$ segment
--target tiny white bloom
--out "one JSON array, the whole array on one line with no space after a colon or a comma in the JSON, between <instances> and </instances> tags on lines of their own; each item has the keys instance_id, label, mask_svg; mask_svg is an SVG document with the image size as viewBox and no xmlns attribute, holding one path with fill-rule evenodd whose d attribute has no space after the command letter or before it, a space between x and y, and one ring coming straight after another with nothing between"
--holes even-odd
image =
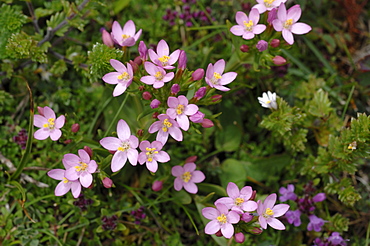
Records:
<instances>
[{"instance_id":1,"label":"tiny white bloom","mask_svg":"<svg viewBox=\"0 0 370 246\"><path fill-rule=\"evenodd\" d=\"M269 91L266 93L265 91L262 95L262 97L258 97L259 103L263 106L261 107L277 109L276 96L276 92L272 93Z\"/></svg>"}]
</instances>

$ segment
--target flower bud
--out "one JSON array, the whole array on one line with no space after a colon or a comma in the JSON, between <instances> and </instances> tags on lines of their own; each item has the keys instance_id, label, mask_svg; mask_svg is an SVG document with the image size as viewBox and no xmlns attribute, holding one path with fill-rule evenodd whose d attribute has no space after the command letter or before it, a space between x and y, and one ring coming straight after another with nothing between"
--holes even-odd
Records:
<instances>
[{"instance_id":1,"label":"flower bud","mask_svg":"<svg viewBox=\"0 0 370 246\"><path fill-rule=\"evenodd\" d=\"M143 63L140 57L141 56L137 56L136 58L135 56L134 63L137 64L139 66Z\"/></svg>"},{"instance_id":2,"label":"flower bud","mask_svg":"<svg viewBox=\"0 0 370 246\"><path fill-rule=\"evenodd\" d=\"M245 241L245 237L243 233L241 232L237 233L234 235L234 237L236 242L239 243L243 243Z\"/></svg>"},{"instance_id":3,"label":"flower bud","mask_svg":"<svg viewBox=\"0 0 370 246\"><path fill-rule=\"evenodd\" d=\"M72 140L70 139L68 139L63 142L64 144L68 144L72 142Z\"/></svg>"},{"instance_id":4,"label":"flower bud","mask_svg":"<svg viewBox=\"0 0 370 246\"><path fill-rule=\"evenodd\" d=\"M159 180L155 181L154 181L152 185L152 190L156 192L160 191L163 187L163 181L157 181Z\"/></svg>"},{"instance_id":5,"label":"flower bud","mask_svg":"<svg viewBox=\"0 0 370 246\"><path fill-rule=\"evenodd\" d=\"M284 65L286 63L286 59L280 56L275 56L272 60L275 65Z\"/></svg>"},{"instance_id":6,"label":"flower bud","mask_svg":"<svg viewBox=\"0 0 370 246\"><path fill-rule=\"evenodd\" d=\"M278 39L274 39L270 41L270 46L274 48L275 48L279 47L280 43L280 40Z\"/></svg>"},{"instance_id":7,"label":"flower bud","mask_svg":"<svg viewBox=\"0 0 370 246\"><path fill-rule=\"evenodd\" d=\"M140 129L137 131L137 135L141 137L142 135L143 137L144 130L142 129Z\"/></svg>"},{"instance_id":8,"label":"flower bud","mask_svg":"<svg viewBox=\"0 0 370 246\"><path fill-rule=\"evenodd\" d=\"M202 87L198 89L195 93L194 97L197 101L204 97L207 91L207 87Z\"/></svg>"},{"instance_id":9,"label":"flower bud","mask_svg":"<svg viewBox=\"0 0 370 246\"><path fill-rule=\"evenodd\" d=\"M256 190L253 190L252 195L251 194L250 200L254 201L256 197Z\"/></svg>"},{"instance_id":10,"label":"flower bud","mask_svg":"<svg viewBox=\"0 0 370 246\"><path fill-rule=\"evenodd\" d=\"M188 157L185 161L185 163L193 163L197 160L197 156L192 156Z\"/></svg>"},{"instance_id":11,"label":"flower bud","mask_svg":"<svg viewBox=\"0 0 370 246\"><path fill-rule=\"evenodd\" d=\"M199 111L197 111L197 112L189 117L189 120L195 123L202 123L205 116L205 114Z\"/></svg>"},{"instance_id":12,"label":"flower bud","mask_svg":"<svg viewBox=\"0 0 370 246\"><path fill-rule=\"evenodd\" d=\"M277 19L277 8L272 9L270 12L269 10L267 22L271 25L272 25L272 21L276 19Z\"/></svg>"},{"instance_id":13,"label":"flower bud","mask_svg":"<svg viewBox=\"0 0 370 246\"><path fill-rule=\"evenodd\" d=\"M241 217L241 221L242 220L247 223L248 222L249 222L253 219L253 215L249 214L251 213L245 212L247 213L243 213Z\"/></svg>"},{"instance_id":14,"label":"flower bud","mask_svg":"<svg viewBox=\"0 0 370 246\"><path fill-rule=\"evenodd\" d=\"M258 235L262 233L264 231L260 228L258 227L254 227L250 229L249 232L253 234Z\"/></svg>"},{"instance_id":15,"label":"flower bud","mask_svg":"<svg viewBox=\"0 0 370 246\"><path fill-rule=\"evenodd\" d=\"M248 52L249 50L249 46L244 44L245 45L241 45L240 48L240 50L244 53Z\"/></svg>"},{"instance_id":16,"label":"flower bud","mask_svg":"<svg viewBox=\"0 0 370 246\"><path fill-rule=\"evenodd\" d=\"M145 41L140 41L138 46L138 50L140 55L140 58L144 61L145 61L149 58L147 57L148 55L148 50L144 42Z\"/></svg>"},{"instance_id":17,"label":"flower bud","mask_svg":"<svg viewBox=\"0 0 370 246\"><path fill-rule=\"evenodd\" d=\"M37 106L39 107L37 107L38 113L42 116L44 116L44 108L42 107Z\"/></svg>"},{"instance_id":18,"label":"flower bud","mask_svg":"<svg viewBox=\"0 0 370 246\"><path fill-rule=\"evenodd\" d=\"M158 99L155 99L150 103L150 107L153 109L158 108L161 103Z\"/></svg>"},{"instance_id":19,"label":"flower bud","mask_svg":"<svg viewBox=\"0 0 370 246\"><path fill-rule=\"evenodd\" d=\"M111 48L114 47L114 42L110 34L103 28L100 29L102 36L102 40L105 45Z\"/></svg>"},{"instance_id":20,"label":"flower bud","mask_svg":"<svg viewBox=\"0 0 370 246\"><path fill-rule=\"evenodd\" d=\"M144 100L151 100L152 96L150 92L146 91L142 93L142 96Z\"/></svg>"},{"instance_id":21,"label":"flower bud","mask_svg":"<svg viewBox=\"0 0 370 246\"><path fill-rule=\"evenodd\" d=\"M214 234L218 237L222 237L223 235L221 231L221 230L218 231Z\"/></svg>"},{"instance_id":22,"label":"flower bud","mask_svg":"<svg viewBox=\"0 0 370 246\"><path fill-rule=\"evenodd\" d=\"M84 146L83 149L87 152L90 157L91 159L93 155L93 150L89 147L88 146Z\"/></svg>"},{"instance_id":23,"label":"flower bud","mask_svg":"<svg viewBox=\"0 0 370 246\"><path fill-rule=\"evenodd\" d=\"M102 182L104 187L107 188L111 188L113 186L113 182L110 178L106 177L102 180Z\"/></svg>"},{"instance_id":24,"label":"flower bud","mask_svg":"<svg viewBox=\"0 0 370 246\"><path fill-rule=\"evenodd\" d=\"M319 193L315 195L312 199L312 201L316 203L317 202L321 202L325 200L326 198L326 197L325 193Z\"/></svg>"},{"instance_id":25,"label":"flower bud","mask_svg":"<svg viewBox=\"0 0 370 246\"><path fill-rule=\"evenodd\" d=\"M186 66L187 60L186 52L182 50L180 52L178 63L178 69L183 70L185 70Z\"/></svg>"},{"instance_id":26,"label":"flower bud","mask_svg":"<svg viewBox=\"0 0 370 246\"><path fill-rule=\"evenodd\" d=\"M218 102L222 99L222 95L213 95L212 97L211 95L212 102Z\"/></svg>"},{"instance_id":27,"label":"flower bud","mask_svg":"<svg viewBox=\"0 0 370 246\"><path fill-rule=\"evenodd\" d=\"M138 70L139 66L136 61L136 57L135 60L135 61L130 60L129 62L132 67L133 71L134 74L137 70Z\"/></svg>"},{"instance_id":28,"label":"flower bud","mask_svg":"<svg viewBox=\"0 0 370 246\"><path fill-rule=\"evenodd\" d=\"M192 73L191 77L192 76L193 81L197 81L202 79L204 76L204 69L200 68L196 70Z\"/></svg>"},{"instance_id":29,"label":"flower bud","mask_svg":"<svg viewBox=\"0 0 370 246\"><path fill-rule=\"evenodd\" d=\"M178 95L176 94L180 91L180 87L179 84L174 84L173 86L172 84L171 91L172 96L173 95Z\"/></svg>"},{"instance_id":30,"label":"flower bud","mask_svg":"<svg viewBox=\"0 0 370 246\"><path fill-rule=\"evenodd\" d=\"M202 126L202 127L207 128L213 127L214 125L212 121L208 119L203 119L202 124L201 122Z\"/></svg>"},{"instance_id":31,"label":"flower bud","mask_svg":"<svg viewBox=\"0 0 370 246\"><path fill-rule=\"evenodd\" d=\"M140 85L138 89L140 90L138 91L144 91L145 90L145 86L141 85L141 87Z\"/></svg>"},{"instance_id":32,"label":"flower bud","mask_svg":"<svg viewBox=\"0 0 370 246\"><path fill-rule=\"evenodd\" d=\"M157 118L159 114L160 113L156 112L154 114L153 112L152 118L157 119Z\"/></svg>"},{"instance_id":33,"label":"flower bud","mask_svg":"<svg viewBox=\"0 0 370 246\"><path fill-rule=\"evenodd\" d=\"M71 130L73 133L77 133L79 131L80 127L81 126L77 123L76 123L71 126Z\"/></svg>"},{"instance_id":34,"label":"flower bud","mask_svg":"<svg viewBox=\"0 0 370 246\"><path fill-rule=\"evenodd\" d=\"M256 48L261 52L267 50L268 46L268 44L265 40L261 40L256 44Z\"/></svg>"}]
</instances>

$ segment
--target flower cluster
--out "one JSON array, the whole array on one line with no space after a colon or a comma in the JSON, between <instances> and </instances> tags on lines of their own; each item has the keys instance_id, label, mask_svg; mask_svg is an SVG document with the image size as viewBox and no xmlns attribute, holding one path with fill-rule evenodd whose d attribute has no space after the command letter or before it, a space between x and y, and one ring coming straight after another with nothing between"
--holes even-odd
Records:
<instances>
[{"instance_id":1,"label":"flower cluster","mask_svg":"<svg viewBox=\"0 0 370 246\"><path fill-rule=\"evenodd\" d=\"M256 193L250 186L245 186L240 191L235 183L230 182L227 187L227 191L228 197L224 197L217 200L214 202L216 208L212 207L207 207L202 209L203 216L211 221L205 226L205 234L215 234L219 232L226 238L231 238L234 234L234 228L233 224L241 223L250 226L249 232L256 233L260 233L262 232L260 228L267 229L267 225L269 225L273 228L279 230L284 230L285 226L276 218L282 216L289 209L289 205L285 204L281 204L275 205L277 196L274 194L269 195L263 202L260 199L257 203L254 200ZM238 242L242 242L244 237L239 232L234 235ZM258 213L251 213L255 211Z\"/></svg>"},{"instance_id":2,"label":"flower cluster","mask_svg":"<svg viewBox=\"0 0 370 246\"><path fill-rule=\"evenodd\" d=\"M322 240L320 238L316 238L313 245L316 246L345 246L348 244L345 242L349 241L348 239L344 239L341 237L339 232L332 232L330 236L329 237Z\"/></svg>"}]
</instances>

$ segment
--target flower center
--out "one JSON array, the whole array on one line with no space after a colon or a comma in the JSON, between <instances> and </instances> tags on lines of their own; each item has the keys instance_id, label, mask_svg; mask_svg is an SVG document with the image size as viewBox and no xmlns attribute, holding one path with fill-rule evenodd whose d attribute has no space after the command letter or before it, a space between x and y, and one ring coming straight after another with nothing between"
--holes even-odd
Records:
<instances>
[{"instance_id":1,"label":"flower center","mask_svg":"<svg viewBox=\"0 0 370 246\"><path fill-rule=\"evenodd\" d=\"M169 127L172 127L172 123L166 118L163 122L163 125L162 130L165 132L167 132Z\"/></svg>"},{"instance_id":2,"label":"flower center","mask_svg":"<svg viewBox=\"0 0 370 246\"><path fill-rule=\"evenodd\" d=\"M253 23L252 19L251 21L250 19L249 22L243 21L243 23L247 31L252 31Z\"/></svg>"},{"instance_id":3,"label":"flower center","mask_svg":"<svg viewBox=\"0 0 370 246\"><path fill-rule=\"evenodd\" d=\"M272 3L276 0L264 0L264 2L265 6L269 8L274 6L273 5Z\"/></svg>"},{"instance_id":4,"label":"flower center","mask_svg":"<svg viewBox=\"0 0 370 246\"><path fill-rule=\"evenodd\" d=\"M55 119L53 118L49 118L48 121L48 123L46 123L42 126L45 128L54 129L55 127Z\"/></svg>"},{"instance_id":5,"label":"flower center","mask_svg":"<svg viewBox=\"0 0 370 246\"><path fill-rule=\"evenodd\" d=\"M272 209L268 208L266 208L264 216L266 218L268 218L274 215L274 211L273 213Z\"/></svg>"},{"instance_id":6,"label":"flower center","mask_svg":"<svg viewBox=\"0 0 370 246\"><path fill-rule=\"evenodd\" d=\"M68 183L69 181L67 178L63 177L63 183Z\"/></svg>"},{"instance_id":7,"label":"flower center","mask_svg":"<svg viewBox=\"0 0 370 246\"><path fill-rule=\"evenodd\" d=\"M181 179L186 183L190 181L188 180L190 180L192 176L190 172L186 172L182 174Z\"/></svg>"},{"instance_id":8,"label":"flower center","mask_svg":"<svg viewBox=\"0 0 370 246\"><path fill-rule=\"evenodd\" d=\"M162 80L164 76L163 75L160 71L159 71L154 74L156 75L154 75L157 80L160 81Z\"/></svg>"},{"instance_id":9,"label":"flower center","mask_svg":"<svg viewBox=\"0 0 370 246\"><path fill-rule=\"evenodd\" d=\"M293 19L289 19L285 21L284 26L285 29L289 29L293 23Z\"/></svg>"},{"instance_id":10,"label":"flower center","mask_svg":"<svg viewBox=\"0 0 370 246\"><path fill-rule=\"evenodd\" d=\"M120 80L128 80L129 78L129 74L126 72L125 72L120 75L116 77Z\"/></svg>"},{"instance_id":11,"label":"flower center","mask_svg":"<svg viewBox=\"0 0 370 246\"><path fill-rule=\"evenodd\" d=\"M221 215L217 217L217 219L221 224L225 224L227 221L227 217L223 214L221 214Z\"/></svg>"},{"instance_id":12,"label":"flower center","mask_svg":"<svg viewBox=\"0 0 370 246\"><path fill-rule=\"evenodd\" d=\"M84 171L88 168L88 164L85 163L80 161L79 163L80 165L79 166L75 166L75 168L77 172Z\"/></svg>"},{"instance_id":13,"label":"flower center","mask_svg":"<svg viewBox=\"0 0 370 246\"><path fill-rule=\"evenodd\" d=\"M166 66L167 65L170 58L170 57L165 55L157 59L163 64L161 65Z\"/></svg>"},{"instance_id":14,"label":"flower center","mask_svg":"<svg viewBox=\"0 0 370 246\"><path fill-rule=\"evenodd\" d=\"M234 203L236 206L240 206L243 202L244 204L244 199L239 197L235 199Z\"/></svg>"},{"instance_id":15,"label":"flower center","mask_svg":"<svg viewBox=\"0 0 370 246\"><path fill-rule=\"evenodd\" d=\"M146 151L147 159L150 163L151 161L152 163L153 159L154 154L158 154L158 151L156 151L156 148L149 148L147 147L146 149L147 153Z\"/></svg>"},{"instance_id":16,"label":"flower center","mask_svg":"<svg viewBox=\"0 0 370 246\"><path fill-rule=\"evenodd\" d=\"M180 103L177 107L176 112L179 116L180 115L183 113L185 106L181 104Z\"/></svg>"},{"instance_id":17,"label":"flower center","mask_svg":"<svg viewBox=\"0 0 370 246\"><path fill-rule=\"evenodd\" d=\"M213 76L211 80L211 81L213 84L217 84L219 79L223 78L222 77L219 73L215 72L214 72Z\"/></svg>"},{"instance_id":18,"label":"flower center","mask_svg":"<svg viewBox=\"0 0 370 246\"><path fill-rule=\"evenodd\" d=\"M128 142L124 142L124 144L123 142L121 147L120 145L117 149L118 151L122 151L122 152L127 150L131 147L130 146Z\"/></svg>"},{"instance_id":19,"label":"flower center","mask_svg":"<svg viewBox=\"0 0 370 246\"><path fill-rule=\"evenodd\" d=\"M349 144L348 148L349 150L353 150L357 149L357 143L358 142L354 141L353 142Z\"/></svg>"},{"instance_id":20,"label":"flower center","mask_svg":"<svg viewBox=\"0 0 370 246\"><path fill-rule=\"evenodd\" d=\"M122 37L125 41L126 39L132 37L130 35L122 34Z\"/></svg>"}]
</instances>

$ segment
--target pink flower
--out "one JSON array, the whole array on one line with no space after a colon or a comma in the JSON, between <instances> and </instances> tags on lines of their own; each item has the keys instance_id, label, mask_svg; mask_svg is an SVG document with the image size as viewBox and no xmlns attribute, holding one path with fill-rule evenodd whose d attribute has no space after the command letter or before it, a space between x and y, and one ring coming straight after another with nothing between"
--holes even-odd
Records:
<instances>
[{"instance_id":1,"label":"pink flower","mask_svg":"<svg viewBox=\"0 0 370 246\"><path fill-rule=\"evenodd\" d=\"M257 4L252 7L252 9L254 8L258 10L260 14L264 13L266 10L271 11L273 9L278 7L281 3L284 3L288 0L257 0L258 4Z\"/></svg>"},{"instance_id":2,"label":"pink flower","mask_svg":"<svg viewBox=\"0 0 370 246\"><path fill-rule=\"evenodd\" d=\"M148 132L151 133L158 132L156 139L158 141L162 142L164 146L168 139L168 135L170 135L177 141L182 141L183 137L182 133L177 122L166 114L161 114L156 117L160 120L155 122L149 127Z\"/></svg>"},{"instance_id":3,"label":"pink flower","mask_svg":"<svg viewBox=\"0 0 370 246\"><path fill-rule=\"evenodd\" d=\"M284 230L285 228L284 224L277 219L275 218L281 216L285 214L289 208L290 206L286 204L281 204L275 205L277 195L273 193L267 197L263 203L260 200L256 203L258 204L257 213L259 214L259 218L258 219L260 224L263 229L267 229L267 224L271 226L273 228L277 230Z\"/></svg>"},{"instance_id":4,"label":"pink flower","mask_svg":"<svg viewBox=\"0 0 370 246\"><path fill-rule=\"evenodd\" d=\"M83 187L87 188L92 184L93 178L91 174L95 172L96 171L98 166L94 160L90 160L90 156L89 155L85 150L81 149L79 150L78 151L78 156L74 154L65 154L63 159L62 160L63 163L66 168L65 177L69 180L75 180L79 179L80 182Z\"/></svg>"},{"instance_id":5,"label":"pink flower","mask_svg":"<svg viewBox=\"0 0 370 246\"><path fill-rule=\"evenodd\" d=\"M50 136L51 140L56 141L61 137L62 133L60 129L64 126L65 121L65 117L66 116L62 115L57 118L53 110L50 108L46 106L41 110L43 114L44 115L34 115L34 126L41 128L37 130L34 134L35 139L41 140L45 140Z\"/></svg>"},{"instance_id":6,"label":"pink flower","mask_svg":"<svg viewBox=\"0 0 370 246\"><path fill-rule=\"evenodd\" d=\"M227 188L227 193L230 197L224 197L217 200L216 200L215 204L220 203L222 203L227 206L227 208L237 212L238 214L242 214L244 211L248 212L255 211L257 208L257 203L254 201L249 200L252 196L253 191L251 186L247 186L243 187L240 191L238 187L235 183L229 182Z\"/></svg>"},{"instance_id":7,"label":"pink flower","mask_svg":"<svg viewBox=\"0 0 370 246\"><path fill-rule=\"evenodd\" d=\"M129 46L134 46L136 42L139 38L142 32L141 28L136 34L136 28L134 23L132 20L128 20L130 21L127 21L122 29L119 23L116 21L113 22L111 35L113 40L119 45L122 46L126 46L131 47Z\"/></svg>"},{"instance_id":8,"label":"pink flower","mask_svg":"<svg viewBox=\"0 0 370 246\"><path fill-rule=\"evenodd\" d=\"M229 88L222 86L230 83L236 78L237 74L236 72L230 72L223 74L225 67L225 61L222 59L218 61L213 65L210 63L207 68L205 80L210 87L223 91L227 91L230 90Z\"/></svg>"},{"instance_id":9,"label":"pink flower","mask_svg":"<svg viewBox=\"0 0 370 246\"><path fill-rule=\"evenodd\" d=\"M153 182L152 186L152 190L156 192L160 191L161 189L162 191L163 185L163 181L157 180Z\"/></svg>"},{"instance_id":10,"label":"pink flower","mask_svg":"<svg viewBox=\"0 0 370 246\"><path fill-rule=\"evenodd\" d=\"M192 115L196 113L198 110L198 106L194 104L188 104L188 100L185 96L181 95L177 97L179 98L173 97L168 97L167 103L169 107L166 112L169 117L176 120L179 125L179 127L185 131L189 130L189 122L188 115Z\"/></svg>"},{"instance_id":11,"label":"pink flower","mask_svg":"<svg viewBox=\"0 0 370 246\"><path fill-rule=\"evenodd\" d=\"M191 75L193 81L197 81L202 79L204 75L204 69L200 68L198 68L198 69L194 71Z\"/></svg>"},{"instance_id":12,"label":"pink flower","mask_svg":"<svg viewBox=\"0 0 370 246\"><path fill-rule=\"evenodd\" d=\"M234 228L232 224L235 224L239 222L240 218L239 214L234 211L229 211L226 205L225 205L221 203L217 203L219 204L215 204L216 208L211 207L207 207L202 209L202 215L206 218L212 220L206 225L205 229L205 233L210 235L214 234L220 230L221 230L222 235L226 238L230 238L233 236L234 232Z\"/></svg>"},{"instance_id":13,"label":"pink flower","mask_svg":"<svg viewBox=\"0 0 370 246\"><path fill-rule=\"evenodd\" d=\"M138 50L140 55L140 58L144 61L146 61L148 58L148 50L146 46L144 41L140 41L138 46Z\"/></svg>"},{"instance_id":14,"label":"pink flower","mask_svg":"<svg viewBox=\"0 0 370 246\"><path fill-rule=\"evenodd\" d=\"M195 123L202 123L204 119L205 115L205 114L200 111L197 111L197 112L189 117L189 120Z\"/></svg>"},{"instance_id":15,"label":"pink flower","mask_svg":"<svg viewBox=\"0 0 370 246\"><path fill-rule=\"evenodd\" d=\"M127 158L133 166L137 166L138 155L138 151L135 149L139 146L139 141L137 137L131 134L130 129L128 125L125 121L121 119L117 125L117 132L118 138L114 137L106 137L100 140L100 144L106 149L110 151L116 151L113 156L111 166L112 171L115 172L119 171L126 164Z\"/></svg>"},{"instance_id":16,"label":"pink flower","mask_svg":"<svg viewBox=\"0 0 370 246\"><path fill-rule=\"evenodd\" d=\"M244 12L238 11L236 14L236 21L238 25L233 25L235 26L231 27L230 32L237 36L241 36L245 39L248 40L254 38L255 34L261 34L266 28L266 26L262 24L258 24L259 19L260 17L259 13L257 9L253 9L250 11L249 18Z\"/></svg>"},{"instance_id":17,"label":"pink flower","mask_svg":"<svg viewBox=\"0 0 370 246\"><path fill-rule=\"evenodd\" d=\"M292 45L294 42L293 32L295 34L305 34L309 32L312 28L308 25L304 23L297 22L299 19L301 15L301 9L299 5L296 5L292 7L287 11L285 5L281 3L278 10L277 15L278 18L276 19L272 22L273 26L276 31L282 31L282 33L283 37L288 44Z\"/></svg>"},{"instance_id":18,"label":"pink flower","mask_svg":"<svg viewBox=\"0 0 370 246\"><path fill-rule=\"evenodd\" d=\"M148 51L149 56L153 63L165 69L172 69L176 67L172 66L178 59L180 54L180 50L178 49L174 51L174 52L170 54L170 50L168 45L166 41L164 40L160 40L157 46L157 53L150 49Z\"/></svg>"},{"instance_id":19,"label":"pink flower","mask_svg":"<svg viewBox=\"0 0 370 246\"><path fill-rule=\"evenodd\" d=\"M62 169L52 169L46 174L50 177L56 180L61 180L61 182L56 186L55 191L55 196L62 196L66 194L70 189L74 198L78 198L81 192L81 185L79 181L75 180L69 180L65 177L65 173L66 171Z\"/></svg>"},{"instance_id":20,"label":"pink flower","mask_svg":"<svg viewBox=\"0 0 370 246\"><path fill-rule=\"evenodd\" d=\"M167 162L170 160L170 156L164 151L161 150L163 146L163 144L159 141L153 141L151 144L150 142L145 140L140 143L139 147L142 152L140 153L138 157L138 161L141 165L145 163L149 171L153 172L154 173L158 170L158 165L157 161L162 163Z\"/></svg>"},{"instance_id":21,"label":"pink flower","mask_svg":"<svg viewBox=\"0 0 370 246\"><path fill-rule=\"evenodd\" d=\"M120 95L125 92L128 86L132 83L133 75L133 71L132 66L128 63L127 62L127 67L119 61L111 58L110 63L112 66L117 72L111 72L107 74L106 74L102 77L103 81L109 84L116 84L116 86L113 92L113 96L115 97Z\"/></svg>"},{"instance_id":22,"label":"pink flower","mask_svg":"<svg viewBox=\"0 0 370 246\"><path fill-rule=\"evenodd\" d=\"M198 189L195 183L199 183L203 181L205 179L205 175L201 171L195 170L196 168L196 164L194 163L186 163L183 167L181 166L174 166L171 171L172 175L176 177L174 183L174 188L176 191L180 191L183 187L187 192L194 194L198 193Z\"/></svg>"},{"instance_id":23,"label":"pink flower","mask_svg":"<svg viewBox=\"0 0 370 246\"><path fill-rule=\"evenodd\" d=\"M114 41L112 39L111 35L103 28L101 28L100 31L102 34L102 39L103 43L109 47L112 47L110 48L114 47Z\"/></svg>"},{"instance_id":24,"label":"pink flower","mask_svg":"<svg viewBox=\"0 0 370 246\"><path fill-rule=\"evenodd\" d=\"M174 78L174 74L173 72L167 73L166 72L162 67L157 66L150 62L146 62L145 61L144 66L146 70L150 75L146 76L144 76L139 80L146 84L151 85L156 89L160 88L164 86L164 83L166 83L170 81Z\"/></svg>"}]
</instances>

